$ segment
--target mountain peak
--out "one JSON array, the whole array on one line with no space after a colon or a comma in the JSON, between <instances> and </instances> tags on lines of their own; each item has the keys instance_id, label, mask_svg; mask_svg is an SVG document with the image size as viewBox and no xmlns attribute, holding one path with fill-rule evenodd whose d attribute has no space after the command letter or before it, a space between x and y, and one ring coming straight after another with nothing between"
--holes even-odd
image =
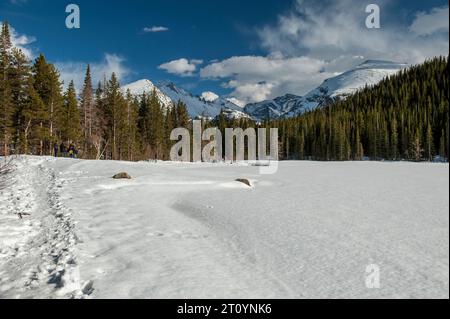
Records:
<instances>
[{"instance_id":1,"label":"mountain peak","mask_svg":"<svg viewBox=\"0 0 450 319\"><path fill-rule=\"evenodd\" d=\"M176 94L183 95L187 95L192 96L192 94L188 92L183 89L178 87L174 82L170 81L161 81L157 83L157 87L161 89L163 91L168 95L170 96L170 94L168 94L167 89L169 89L169 91L173 91Z\"/></svg>"},{"instance_id":2,"label":"mountain peak","mask_svg":"<svg viewBox=\"0 0 450 319\"><path fill-rule=\"evenodd\" d=\"M337 76L327 79L318 87L303 97L288 94L268 101L250 104L245 107L245 111L255 118L259 119L276 118L284 118L298 115L326 104L338 99L343 99L367 86L372 86L377 84L382 80L397 73L409 65L406 64L382 60L366 60L361 64L352 69Z\"/></svg>"},{"instance_id":3,"label":"mountain peak","mask_svg":"<svg viewBox=\"0 0 450 319\"><path fill-rule=\"evenodd\" d=\"M173 82L169 82L159 82L157 85L160 90L174 101L181 101L186 104L189 114L191 118L203 117L208 118L213 118L220 114L223 109L227 109L231 111L238 110L243 110L231 101L225 99L212 92L204 92L201 96L197 96L190 93L181 88L177 87Z\"/></svg>"},{"instance_id":4,"label":"mountain peak","mask_svg":"<svg viewBox=\"0 0 450 319\"><path fill-rule=\"evenodd\" d=\"M130 90L130 92L134 95L140 95L143 93L150 93L154 90L155 86L154 85L150 80L146 79L141 79L134 82L128 84L122 87L122 91L126 91Z\"/></svg>"},{"instance_id":5,"label":"mountain peak","mask_svg":"<svg viewBox=\"0 0 450 319\"><path fill-rule=\"evenodd\" d=\"M172 100L154 85L153 82L147 79L142 79L137 81L130 83L122 87L122 91L125 92L130 91L131 94L137 96L141 95L145 93L147 94L151 94L155 91L158 99L162 106L169 109L173 105Z\"/></svg>"},{"instance_id":6,"label":"mountain peak","mask_svg":"<svg viewBox=\"0 0 450 319\"><path fill-rule=\"evenodd\" d=\"M393 75L397 73L408 66L407 64L382 60L366 60L366 61L354 68L335 77L328 79L318 88L309 93L307 97L319 95L327 95L332 98L344 97L355 93L366 86L371 86L375 85L385 78Z\"/></svg>"}]
</instances>

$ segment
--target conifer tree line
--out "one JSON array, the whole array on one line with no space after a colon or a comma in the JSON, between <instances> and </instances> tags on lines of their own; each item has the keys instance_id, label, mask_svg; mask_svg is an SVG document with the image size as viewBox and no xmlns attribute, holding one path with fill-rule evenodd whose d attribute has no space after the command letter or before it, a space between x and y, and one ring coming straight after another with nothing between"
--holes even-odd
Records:
<instances>
[{"instance_id":1,"label":"conifer tree line","mask_svg":"<svg viewBox=\"0 0 450 319\"><path fill-rule=\"evenodd\" d=\"M76 88L73 82L67 84L64 90L58 70L42 55L30 62L21 50L13 47L8 23L3 23L0 35L0 156L15 154L54 155L54 147L62 143L76 145L80 158L91 159L135 160L156 159L168 160L171 148L175 142L170 140L170 134L175 127L193 128L185 103L179 102L170 108L164 108L159 102L156 92L135 96L121 90L116 74L93 85L90 67L86 67L85 81L82 88ZM294 118L257 123L248 119L231 120L222 114L212 121L203 121L203 127L218 127L225 138L225 128L274 127L279 128L279 141L280 159L285 160L309 159L330 161L371 159L376 160L431 160L438 156L448 160L449 145L449 80L448 57L437 57L417 66L412 67L384 80L374 87L367 87L344 100L337 101Z\"/></svg>"},{"instance_id":2,"label":"conifer tree line","mask_svg":"<svg viewBox=\"0 0 450 319\"><path fill-rule=\"evenodd\" d=\"M278 127L280 131L280 158L285 159L306 159L336 161L347 160L359 160L366 158L377 160L402 160L425 161L432 160L437 156L448 160L449 144L449 72L448 57L436 57L421 64L404 70L398 74L384 80L374 87L366 87L348 98L291 119L268 122L267 126Z\"/></svg>"},{"instance_id":3,"label":"conifer tree line","mask_svg":"<svg viewBox=\"0 0 450 319\"><path fill-rule=\"evenodd\" d=\"M365 88L344 100L334 101L317 109L289 119L269 120L259 124L246 119L230 120L221 115L211 123L207 123L206 127L218 127L224 135L225 127L262 127L279 129L279 159L284 160L305 160L340 161L370 159L375 160L397 160L430 161L439 156L441 160L448 161L449 143L449 72L448 57L436 57L421 64L404 70L394 76L385 79L375 86Z\"/></svg>"},{"instance_id":4,"label":"conifer tree line","mask_svg":"<svg viewBox=\"0 0 450 319\"><path fill-rule=\"evenodd\" d=\"M145 159L168 159L173 144L170 140L170 132L177 127L186 127L190 124L186 105L180 102L170 109L166 109L161 106L155 92L137 97L121 91L119 81L114 73L110 79L104 79L94 87L89 66L87 66L83 88L78 94L73 82L69 83L64 91L58 70L41 55L31 63L21 50L13 47L8 23L3 23L0 38L0 155L7 156L13 154L54 155L54 149L62 143L75 145L78 149L80 157L90 159L136 160Z\"/></svg>"}]
</instances>

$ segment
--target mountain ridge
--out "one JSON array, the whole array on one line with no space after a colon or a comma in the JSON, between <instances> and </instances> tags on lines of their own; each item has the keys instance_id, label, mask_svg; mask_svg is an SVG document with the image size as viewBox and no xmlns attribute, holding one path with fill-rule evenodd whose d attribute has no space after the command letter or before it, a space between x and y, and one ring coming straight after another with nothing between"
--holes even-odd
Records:
<instances>
[{"instance_id":1,"label":"mountain ridge","mask_svg":"<svg viewBox=\"0 0 450 319\"><path fill-rule=\"evenodd\" d=\"M176 86L173 82L165 81L158 82L155 86L150 80L144 79L133 82L122 87L123 92L129 90L134 95L156 91L158 99L164 107L169 108L179 101L185 102L190 118L202 118L213 119L222 113L229 118L250 118L257 120L287 118L296 116L339 99L344 99L365 87L375 85L385 78L393 75L408 67L408 64L382 60L367 60L353 68L334 77L325 80L320 86L303 96L292 94L286 94L270 100L248 104L242 107L231 102L230 98L218 96L213 92L204 92L200 97Z\"/></svg>"},{"instance_id":2,"label":"mountain ridge","mask_svg":"<svg viewBox=\"0 0 450 319\"><path fill-rule=\"evenodd\" d=\"M299 115L338 99L343 99L355 93L362 88L375 85L385 78L393 75L408 67L408 64L381 60L366 60L366 61L349 70L331 78L325 80L321 85L304 96L300 96L289 94L270 100L246 105L244 110L253 117L260 120L279 118L287 118Z\"/></svg>"},{"instance_id":3,"label":"mountain ridge","mask_svg":"<svg viewBox=\"0 0 450 319\"><path fill-rule=\"evenodd\" d=\"M189 115L193 118L199 117L206 118L214 118L220 114L223 109L242 112L243 109L225 98L217 95L217 98L209 100L205 99L205 93L210 96L214 94L213 92L204 92L204 96L198 96L176 86L173 82L163 81L157 83L158 88L165 94L171 98L175 103L180 100L186 104L188 109Z\"/></svg>"}]
</instances>

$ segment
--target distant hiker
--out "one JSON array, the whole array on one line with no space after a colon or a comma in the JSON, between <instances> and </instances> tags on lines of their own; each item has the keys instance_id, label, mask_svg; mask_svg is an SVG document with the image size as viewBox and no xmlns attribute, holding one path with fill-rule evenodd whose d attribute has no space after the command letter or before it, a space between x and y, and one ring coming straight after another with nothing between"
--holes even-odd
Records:
<instances>
[{"instance_id":1,"label":"distant hiker","mask_svg":"<svg viewBox=\"0 0 450 319\"><path fill-rule=\"evenodd\" d=\"M58 153L59 147L57 143L54 143L54 156L57 157L58 157Z\"/></svg>"},{"instance_id":2,"label":"distant hiker","mask_svg":"<svg viewBox=\"0 0 450 319\"><path fill-rule=\"evenodd\" d=\"M60 145L60 153L61 153L63 157L67 157L67 149L65 144L64 143L63 141Z\"/></svg>"},{"instance_id":3,"label":"distant hiker","mask_svg":"<svg viewBox=\"0 0 450 319\"><path fill-rule=\"evenodd\" d=\"M74 145L75 144L70 144L68 152L69 153L69 157L72 158L76 158L77 156L77 151Z\"/></svg>"}]
</instances>

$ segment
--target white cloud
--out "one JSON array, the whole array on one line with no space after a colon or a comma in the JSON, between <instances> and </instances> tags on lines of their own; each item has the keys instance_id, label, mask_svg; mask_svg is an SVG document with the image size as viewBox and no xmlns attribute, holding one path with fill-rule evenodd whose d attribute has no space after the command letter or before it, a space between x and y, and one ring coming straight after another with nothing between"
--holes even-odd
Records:
<instances>
[{"instance_id":1,"label":"white cloud","mask_svg":"<svg viewBox=\"0 0 450 319\"><path fill-rule=\"evenodd\" d=\"M30 45L37 41L35 37L23 34L20 34L14 27L10 26L11 39L12 45L22 50L23 52L29 60L31 60L36 57L36 55ZM0 22L0 26L2 24L1 20Z\"/></svg>"},{"instance_id":2,"label":"white cloud","mask_svg":"<svg viewBox=\"0 0 450 319\"><path fill-rule=\"evenodd\" d=\"M201 69L200 76L204 78L229 79L224 85L224 87L233 89L231 95L243 103L256 102L288 93L307 92L316 86L314 85L335 74L323 72L323 69L329 64L324 61L307 57L285 57L280 54L273 54L267 57L259 56L239 56L230 58L220 62L213 63Z\"/></svg>"},{"instance_id":3,"label":"white cloud","mask_svg":"<svg viewBox=\"0 0 450 319\"><path fill-rule=\"evenodd\" d=\"M262 101L268 99L272 94L275 84L263 82L259 83L241 83L238 81L231 81L227 84L234 89L233 95L240 97L246 101L245 104L258 101Z\"/></svg>"},{"instance_id":4,"label":"white cloud","mask_svg":"<svg viewBox=\"0 0 450 319\"><path fill-rule=\"evenodd\" d=\"M428 13L424 12L419 12L416 16L414 21L410 27L410 31L420 36L430 35L436 32L449 32L449 8L447 5L446 7L434 8Z\"/></svg>"},{"instance_id":5,"label":"white cloud","mask_svg":"<svg viewBox=\"0 0 450 319\"><path fill-rule=\"evenodd\" d=\"M367 4L354 0L331 1L297 0L291 11L279 16L276 23L262 27L256 31L262 47L268 51L268 56L238 56L215 62L211 62L199 72L203 78L223 79L223 86L233 89L231 95L244 102L255 102L289 93L302 95L319 85L325 79L339 74L368 59L381 59L414 64L422 62L427 58L439 55L447 55L449 51L448 28L448 7L431 9L430 13L417 13L412 25L402 25L396 20L383 19L383 15L388 16L392 2L381 0L377 2L380 7L383 21L381 29L368 29L364 26L367 15L365 9Z\"/></svg>"},{"instance_id":6,"label":"white cloud","mask_svg":"<svg viewBox=\"0 0 450 319\"><path fill-rule=\"evenodd\" d=\"M81 90L83 86L86 69L88 63L90 64L93 84L95 86L106 77L108 80L114 71L120 82L126 82L127 76L132 72L124 65L125 59L115 54L105 54L104 58L102 61L91 63L87 62L74 62L70 61L60 62L56 62L55 64L61 74L61 78L66 86L73 80L78 91Z\"/></svg>"},{"instance_id":7,"label":"white cloud","mask_svg":"<svg viewBox=\"0 0 450 319\"><path fill-rule=\"evenodd\" d=\"M185 58L181 58L181 59L171 61L160 65L158 68L172 74L183 76L193 76L195 71L197 70L197 66L203 63L203 61L201 60L195 59L189 60Z\"/></svg>"},{"instance_id":8,"label":"white cloud","mask_svg":"<svg viewBox=\"0 0 450 319\"><path fill-rule=\"evenodd\" d=\"M432 56L448 54L448 19L443 19L444 15L448 16L448 7L432 9L430 14L420 13L412 25L401 25L396 21L384 21L380 29L367 29L364 24L366 17L365 8L366 4L359 1L352 0L315 2L310 0L298 0L294 10L288 14L280 16L276 24L265 26L258 33L264 47L271 52L278 51L288 55L306 55L321 59L331 60L338 56L353 56L360 55L370 59L385 59L413 63L418 63ZM382 18L388 15L391 3L385 0L378 0ZM421 34L427 33L435 36L421 37L416 33L420 30ZM445 22L447 34L437 35L433 33L436 31L445 31ZM433 24L428 21L433 18L441 20Z\"/></svg>"},{"instance_id":9,"label":"white cloud","mask_svg":"<svg viewBox=\"0 0 450 319\"><path fill-rule=\"evenodd\" d=\"M207 92L203 92L200 97L203 100L207 102L213 102L220 98L219 97L218 95L212 92L208 91Z\"/></svg>"},{"instance_id":10,"label":"white cloud","mask_svg":"<svg viewBox=\"0 0 450 319\"><path fill-rule=\"evenodd\" d=\"M154 26L150 27L146 27L142 30L146 33L151 33L164 32L169 31L169 29L168 27L160 26Z\"/></svg>"}]
</instances>

